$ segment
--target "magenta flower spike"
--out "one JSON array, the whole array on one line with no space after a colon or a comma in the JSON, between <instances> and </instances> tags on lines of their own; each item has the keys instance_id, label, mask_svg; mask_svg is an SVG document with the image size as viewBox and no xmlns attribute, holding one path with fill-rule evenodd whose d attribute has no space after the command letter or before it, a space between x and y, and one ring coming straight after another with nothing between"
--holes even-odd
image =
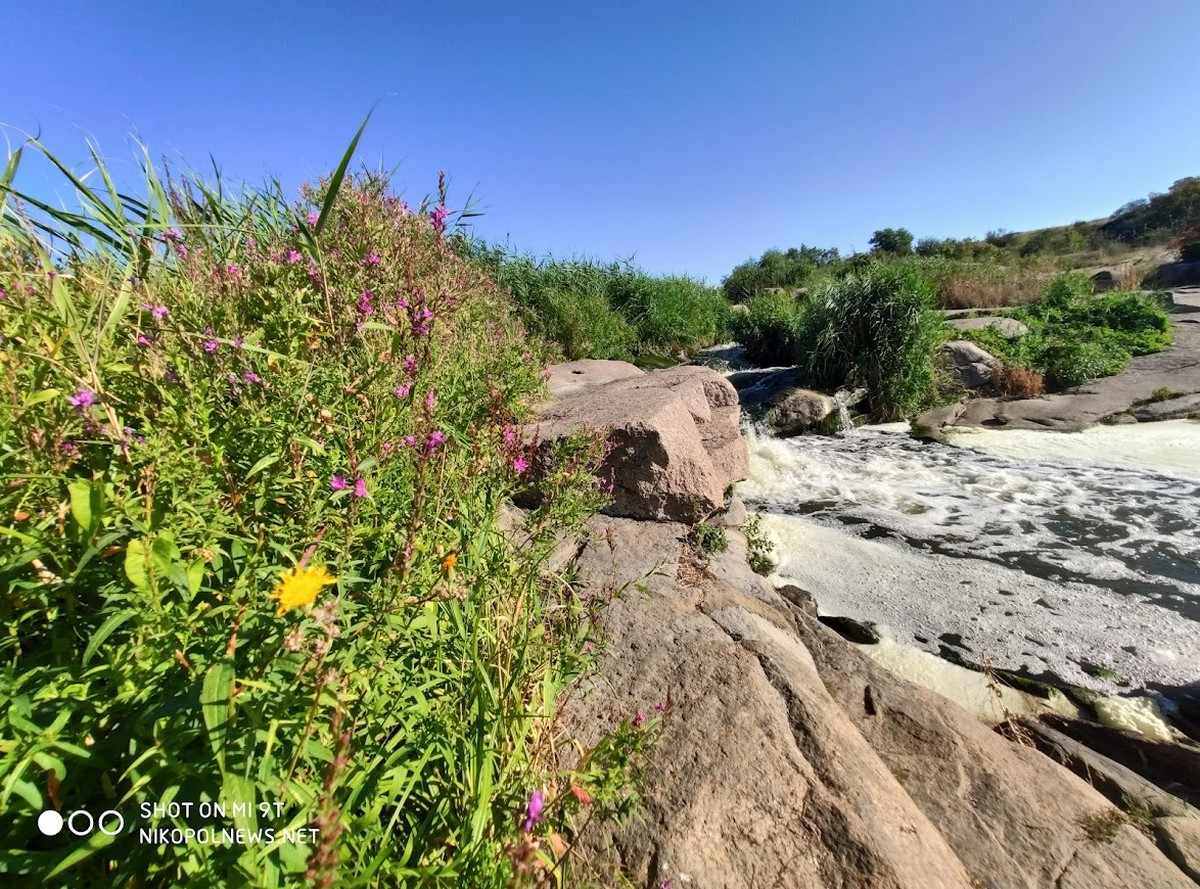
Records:
<instances>
[{"instance_id":1,"label":"magenta flower spike","mask_svg":"<svg viewBox=\"0 0 1200 889\"><path fill-rule=\"evenodd\" d=\"M526 815L523 825L524 832L530 832L534 826L543 820L544 800L544 795L542 791L538 790L533 792L530 796L527 804Z\"/></svg>"},{"instance_id":2,"label":"magenta flower spike","mask_svg":"<svg viewBox=\"0 0 1200 889\"><path fill-rule=\"evenodd\" d=\"M331 489L337 491L347 489L347 482L345 477L336 475L331 478L330 485Z\"/></svg>"}]
</instances>

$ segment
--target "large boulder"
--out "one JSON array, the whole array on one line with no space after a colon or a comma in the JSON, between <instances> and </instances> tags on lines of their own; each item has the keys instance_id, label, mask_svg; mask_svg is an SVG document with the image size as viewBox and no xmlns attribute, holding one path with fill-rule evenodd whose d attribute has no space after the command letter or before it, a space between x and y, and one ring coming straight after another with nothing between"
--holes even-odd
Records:
<instances>
[{"instance_id":1,"label":"large boulder","mask_svg":"<svg viewBox=\"0 0 1200 889\"><path fill-rule=\"evenodd\" d=\"M551 369L551 380L561 397L542 407L532 434L539 443L539 456L558 438L590 428L604 431L612 445L600 475L613 483L613 501L605 511L611 515L660 520L695 522L725 507L727 488L748 475L747 449L740 435L737 395L729 381L710 369L693 365L646 373L620 362L574 362Z\"/></svg>"},{"instance_id":2,"label":"large boulder","mask_svg":"<svg viewBox=\"0 0 1200 889\"><path fill-rule=\"evenodd\" d=\"M1003 316L983 316L970 318L952 318L947 321L951 326L959 330L968 330L990 328L995 330L1006 338L1013 338L1030 333L1030 329L1022 322L1016 319Z\"/></svg>"},{"instance_id":3,"label":"large boulder","mask_svg":"<svg viewBox=\"0 0 1200 889\"><path fill-rule=\"evenodd\" d=\"M817 391L801 388L796 388L784 392L781 396L773 400L765 418L778 436L787 437L818 429L837 408L833 398Z\"/></svg>"},{"instance_id":4,"label":"large boulder","mask_svg":"<svg viewBox=\"0 0 1200 889\"><path fill-rule=\"evenodd\" d=\"M968 390L986 390L992 387L994 376L1000 364L998 359L972 342L965 340L956 340L945 343L942 349L943 366L953 380L961 387Z\"/></svg>"},{"instance_id":5,"label":"large boulder","mask_svg":"<svg viewBox=\"0 0 1200 889\"><path fill-rule=\"evenodd\" d=\"M1104 293L1116 289L1120 287L1120 281L1118 273L1115 269L1099 269L1090 276L1094 294Z\"/></svg>"},{"instance_id":6,"label":"large boulder","mask_svg":"<svg viewBox=\"0 0 1200 889\"><path fill-rule=\"evenodd\" d=\"M586 750L617 719L667 708L640 816L624 826L594 823L580 838L587 877L604 886L615 870L636 886L741 887L986 887L990 889L1184 887L1190 881L1137 829L1119 822L1102 839L1087 835L1088 820L1112 811L1108 802L1082 781L1041 754L1001 737L947 700L890 674L749 571L744 562L745 540L730 530L730 547L699 574L687 566L684 526L599 518L576 563L576 580L583 595L625 590L607 609L608 645L599 673L569 698L563 726Z\"/></svg>"}]
</instances>

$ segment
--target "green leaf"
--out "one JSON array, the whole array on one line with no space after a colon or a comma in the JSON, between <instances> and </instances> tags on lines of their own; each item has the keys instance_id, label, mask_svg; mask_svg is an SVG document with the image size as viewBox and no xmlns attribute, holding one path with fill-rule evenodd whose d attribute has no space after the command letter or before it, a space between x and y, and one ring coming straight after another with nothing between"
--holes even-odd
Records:
<instances>
[{"instance_id":1,"label":"green leaf","mask_svg":"<svg viewBox=\"0 0 1200 889\"><path fill-rule=\"evenodd\" d=\"M72 481L68 484L71 514L80 528L83 539L91 538L98 527L103 511L103 486L99 482L80 478Z\"/></svg>"},{"instance_id":2,"label":"green leaf","mask_svg":"<svg viewBox=\"0 0 1200 889\"><path fill-rule=\"evenodd\" d=\"M41 390L27 397L22 404L22 408L25 409L52 399L61 394L61 390L52 388Z\"/></svg>"},{"instance_id":3,"label":"green leaf","mask_svg":"<svg viewBox=\"0 0 1200 889\"><path fill-rule=\"evenodd\" d=\"M357 148L358 143L373 112L373 108L366 117L349 145L329 183L324 204L314 228L314 234L319 234L322 230L325 222L335 202L346 173L347 168Z\"/></svg>"},{"instance_id":4,"label":"green leaf","mask_svg":"<svg viewBox=\"0 0 1200 889\"><path fill-rule=\"evenodd\" d=\"M124 563L124 570L128 579L138 591L146 593L151 592L150 577L148 567L148 552L144 538L139 538L131 541L127 547Z\"/></svg>"},{"instance_id":5,"label":"green leaf","mask_svg":"<svg viewBox=\"0 0 1200 889\"><path fill-rule=\"evenodd\" d=\"M91 637L84 651L82 658L82 665L86 667L99 648L116 629L132 618L137 616L138 612L134 609L125 609L110 616Z\"/></svg>"},{"instance_id":6,"label":"green leaf","mask_svg":"<svg viewBox=\"0 0 1200 889\"><path fill-rule=\"evenodd\" d=\"M247 474L246 479L248 480L268 467L276 463L281 459L280 455L276 453L264 457L257 461Z\"/></svg>"},{"instance_id":7,"label":"green leaf","mask_svg":"<svg viewBox=\"0 0 1200 889\"><path fill-rule=\"evenodd\" d=\"M235 675L234 665L225 659L212 665L205 674L202 687L200 700L203 719L209 734L209 739L221 773L225 774L227 731L233 715L232 693ZM227 780L234 776L226 776Z\"/></svg>"}]
</instances>

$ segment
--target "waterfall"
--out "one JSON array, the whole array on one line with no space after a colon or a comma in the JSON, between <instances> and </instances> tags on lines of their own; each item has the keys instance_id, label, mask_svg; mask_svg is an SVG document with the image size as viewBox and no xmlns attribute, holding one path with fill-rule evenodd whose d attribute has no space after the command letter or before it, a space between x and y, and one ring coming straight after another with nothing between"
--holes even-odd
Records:
<instances>
[{"instance_id":1,"label":"waterfall","mask_svg":"<svg viewBox=\"0 0 1200 889\"><path fill-rule=\"evenodd\" d=\"M866 394L866 389L857 389L852 391L848 390L838 390L833 397L838 412L839 424L838 434L843 436L852 434L856 431L849 411L849 407L859 402Z\"/></svg>"}]
</instances>

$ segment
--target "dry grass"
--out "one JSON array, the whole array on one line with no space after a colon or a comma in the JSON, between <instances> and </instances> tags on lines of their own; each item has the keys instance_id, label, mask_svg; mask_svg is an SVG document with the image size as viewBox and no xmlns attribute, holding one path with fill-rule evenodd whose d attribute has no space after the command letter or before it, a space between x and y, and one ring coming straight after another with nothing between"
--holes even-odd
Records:
<instances>
[{"instance_id":1,"label":"dry grass","mask_svg":"<svg viewBox=\"0 0 1200 889\"><path fill-rule=\"evenodd\" d=\"M1045 392L1043 376L1039 372L1019 364L1003 365L998 369L995 378L996 386L1002 396L1016 398L1033 398L1041 395Z\"/></svg>"}]
</instances>

